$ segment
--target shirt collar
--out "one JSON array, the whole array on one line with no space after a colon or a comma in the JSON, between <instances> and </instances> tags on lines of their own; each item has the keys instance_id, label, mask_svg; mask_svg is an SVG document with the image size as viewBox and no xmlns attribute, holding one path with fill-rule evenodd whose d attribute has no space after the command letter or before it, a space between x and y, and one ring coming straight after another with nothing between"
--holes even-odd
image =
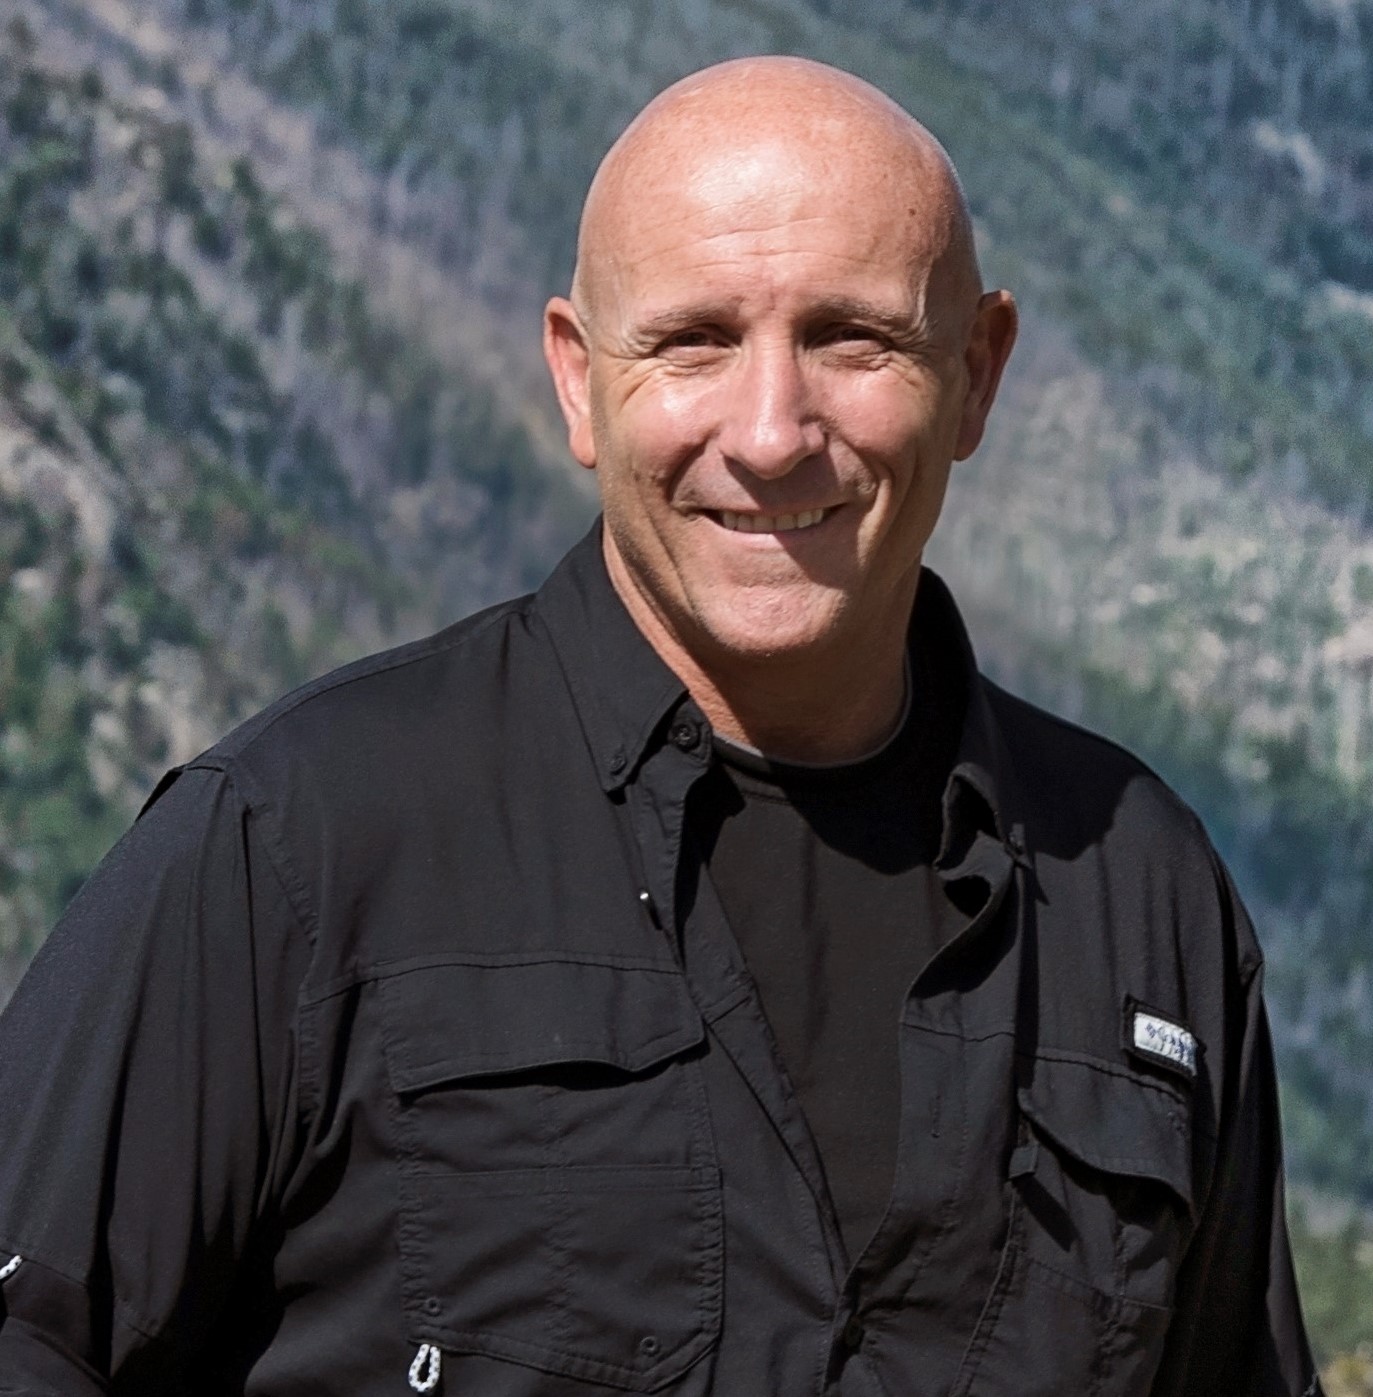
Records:
<instances>
[{"instance_id":1,"label":"shirt collar","mask_svg":"<svg viewBox=\"0 0 1373 1397\"><path fill-rule=\"evenodd\" d=\"M536 608L544 621L565 674L604 789L610 793L630 782L654 741L661 740L668 716L688 701L685 686L643 636L615 590L604 564L600 518L565 557L538 593ZM944 793L944 830L937 866L949 877L966 864L980 835L989 836L1018 861L1024 853L1019 797L1010 756L990 696L994 689L981 677L967 632L950 592L937 573L923 569L911 628L937 627L936 650L960 668L967 705L957 759Z\"/></svg>"},{"instance_id":2,"label":"shirt collar","mask_svg":"<svg viewBox=\"0 0 1373 1397\"><path fill-rule=\"evenodd\" d=\"M612 584L604 562L600 517L588 533L571 549L538 592L536 606L546 625L570 688L604 790L614 792L632 779L656 731L687 695L685 686L641 633Z\"/></svg>"},{"instance_id":3,"label":"shirt collar","mask_svg":"<svg viewBox=\"0 0 1373 1397\"><path fill-rule=\"evenodd\" d=\"M938 863L943 868L959 861L963 845L978 831L986 832L1016 857L1023 853L1022 804L1011 755L992 701L998 691L978 670L975 652L955 602L942 578L928 568L922 570L913 626L936 628L938 633L933 649L957 667L963 679L966 707L956 760L944 793L944 833Z\"/></svg>"}]
</instances>

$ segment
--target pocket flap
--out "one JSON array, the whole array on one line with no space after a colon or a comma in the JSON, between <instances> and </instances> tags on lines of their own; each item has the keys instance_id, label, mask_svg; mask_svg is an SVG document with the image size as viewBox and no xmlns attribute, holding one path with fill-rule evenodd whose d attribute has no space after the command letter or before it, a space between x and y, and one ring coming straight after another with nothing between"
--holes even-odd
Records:
<instances>
[{"instance_id":1,"label":"pocket flap","mask_svg":"<svg viewBox=\"0 0 1373 1397\"><path fill-rule=\"evenodd\" d=\"M1170 1188L1193 1216L1191 1128L1188 1102L1155 1083L1083 1062L1064 1059L1035 1058L1030 1082L1017 1090L1020 1109L1033 1125L1069 1156L1090 1167L1108 1173L1155 1180Z\"/></svg>"},{"instance_id":2,"label":"pocket flap","mask_svg":"<svg viewBox=\"0 0 1373 1397\"><path fill-rule=\"evenodd\" d=\"M433 963L384 975L377 983L386 1027L388 1065L393 1087L402 1094L460 1078L517 1072L564 1063L594 1063L638 1073L701 1042L706 1029L676 969L617 965L579 960L542 959L503 964Z\"/></svg>"}]
</instances>

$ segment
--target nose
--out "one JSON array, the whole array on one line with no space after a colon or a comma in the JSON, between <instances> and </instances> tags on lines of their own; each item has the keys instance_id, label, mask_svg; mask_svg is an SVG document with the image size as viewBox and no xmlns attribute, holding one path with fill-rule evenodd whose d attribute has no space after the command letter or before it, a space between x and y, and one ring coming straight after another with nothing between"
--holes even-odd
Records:
<instances>
[{"instance_id":1,"label":"nose","mask_svg":"<svg viewBox=\"0 0 1373 1397\"><path fill-rule=\"evenodd\" d=\"M792 345L785 343L755 344L740 359L727 385L728 401L718 445L727 458L760 478L781 478L802 461L821 451L825 436L813 404L802 366Z\"/></svg>"}]
</instances>

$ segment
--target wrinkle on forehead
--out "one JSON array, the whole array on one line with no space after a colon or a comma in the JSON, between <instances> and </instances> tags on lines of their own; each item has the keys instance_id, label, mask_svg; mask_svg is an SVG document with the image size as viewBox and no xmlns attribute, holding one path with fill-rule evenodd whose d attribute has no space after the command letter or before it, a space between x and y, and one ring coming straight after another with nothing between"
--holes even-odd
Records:
<instances>
[{"instance_id":1,"label":"wrinkle on forehead","mask_svg":"<svg viewBox=\"0 0 1373 1397\"><path fill-rule=\"evenodd\" d=\"M731 61L692 75L660 94L635 118L604 159L588 193L581 224L572 296L585 323L592 320L616 262L635 257L635 243L652 229L669 225L686 211L728 205L737 210L756 202L761 223L780 218L802 219L842 201L858 220L865 213L882 235L904 241L912 266L937 296L970 315L980 288L968 210L957 176L943 148L925 128L884 94L854 76L809 60L775 57Z\"/></svg>"}]
</instances>

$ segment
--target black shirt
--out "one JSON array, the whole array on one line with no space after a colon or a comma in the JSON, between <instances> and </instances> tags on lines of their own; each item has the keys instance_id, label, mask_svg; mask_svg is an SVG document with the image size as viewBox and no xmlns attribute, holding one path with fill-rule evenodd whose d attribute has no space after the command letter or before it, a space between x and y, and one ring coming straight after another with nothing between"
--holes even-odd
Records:
<instances>
[{"instance_id":1,"label":"black shirt","mask_svg":"<svg viewBox=\"0 0 1373 1397\"><path fill-rule=\"evenodd\" d=\"M978 678L947 592L926 572L920 589L958 652L970 698L933 867L950 903L947 936L910 985L899 1018L901 1100L890 1207L870 1246L849 1264L816 1150L687 823L688 800L714 760L705 719L618 604L593 533L538 593L304 687L176 773L71 905L0 1019L0 1390L29 1397L167 1393L377 1397L408 1389L502 1397L910 1394L1300 1394L1315 1391L1284 1233L1276 1095L1253 931L1194 816L1143 767L1111 745L1051 719Z\"/></svg>"},{"instance_id":2,"label":"black shirt","mask_svg":"<svg viewBox=\"0 0 1373 1397\"><path fill-rule=\"evenodd\" d=\"M948 903L933 867L942 828L941 796L953 765L965 706L956 650L934 651L939 628L923 625L917 600L904 720L881 749L858 761L825 767L777 761L717 738L718 769L700 783L698 811L708 871L755 982L779 1052L817 1145L848 1254L855 1259L875 1232L887 1206L893 1177L900 1103L899 1017L909 986L947 933Z\"/></svg>"}]
</instances>

